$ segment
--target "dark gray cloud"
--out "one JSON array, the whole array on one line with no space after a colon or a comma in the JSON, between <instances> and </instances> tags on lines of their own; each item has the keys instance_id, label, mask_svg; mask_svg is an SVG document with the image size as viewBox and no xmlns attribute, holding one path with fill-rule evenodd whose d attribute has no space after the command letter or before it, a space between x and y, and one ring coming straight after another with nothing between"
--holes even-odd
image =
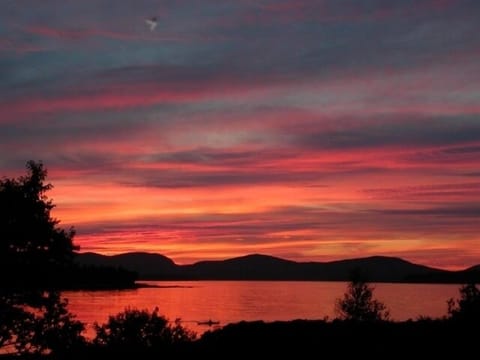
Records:
<instances>
[{"instance_id":1,"label":"dark gray cloud","mask_svg":"<svg viewBox=\"0 0 480 360\"><path fill-rule=\"evenodd\" d=\"M272 149L244 150L235 151L222 149L217 149L200 148L196 149L174 152L168 152L150 155L146 160L151 163L160 162L170 163L174 165L189 164L193 165L195 164L217 166L221 167L226 166L241 166L252 167L261 166L265 167L270 162L280 159L291 159L299 156L289 151L280 149L276 150Z\"/></svg>"},{"instance_id":2,"label":"dark gray cloud","mask_svg":"<svg viewBox=\"0 0 480 360\"><path fill-rule=\"evenodd\" d=\"M387 199L402 199L404 200L409 199L436 198L443 198L455 196L468 198L469 197L480 197L480 182L470 182L466 183L435 184L416 186L400 186L396 188L376 188L363 190L364 193L374 198Z\"/></svg>"},{"instance_id":3,"label":"dark gray cloud","mask_svg":"<svg viewBox=\"0 0 480 360\"><path fill-rule=\"evenodd\" d=\"M307 172L303 171L295 172L277 169L270 169L262 171L257 171L248 169L236 171L232 170L216 171L190 171L174 170L152 171L143 171L130 180L125 180L121 181L126 185L133 186L141 186L165 188L183 188L198 187L209 188L213 190L217 187L230 186L250 186L282 184L295 184L299 185L310 184L317 184L322 181L322 176L316 172Z\"/></svg>"},{"instance_id":4,"label":"dark gray cloud","mask_svg":"<svg viewBox=\"0 0 480 360\"><path fill-rule=\"evenodd\" d=\"M443 164L448 163L456 164L467 163L476 163L480 155L480 145L468 145L466 146L461 146L447 147L439 149L435 149L425 150L402 156L402 159L410 162L421 163Z\"/></svg>"},{"instance_id":5,"label":"dark gray cloud","mask_svg":"<svg viewBox=\"0 0 480 360\"><path fill-rule=\"evenodd\" d=\"M423 209L401 209L381 210L375 211L378 213L389 216L397 216L401 217L406 216L420 216L423 221L427 222L431 221L435 218L439 219L438 224L440 227L440 222L445 220L447 218L451 220L460 222L460 224L469 223L473 220L478 221L480 218L480 206L473 204L461 204L457 205L453 203L448 206Z\"/></svg>"},{"instance_id":6,"label":"dark gray cloud","mask_svg":"<svg viewBox=\"0 0 480 360\"><path fill-rule=\"evenodd\" d=\"M406 239L420 235L434 241L441 241L454 232L475 235L474 227L480 216L480 207L469 204L461 204L443 207L433 207L421 209L413 208L400 210L387 208L381 209L373 209L364 204L357 204L350 209L327 209L321 206L301 207L296 206L275 208L252 214L220 214L212 213L199 215L179 216L172 218L165 217L140 219L134 222L105 222L81 226L77 230L84 235L99 233L126 232L140 229L147 232L176 231L194 232L198 238L214 242L225 237L241 238L246 242L267 244L281 240L283 233L292 233L288 238L292 241L304 241L309 239L321 242L336 239L350 240L354 243L359 240L372 241L380 239L387 241L393 234L401 232ZM294 235L296 231L309 231L298 236Z\"/></svg>"},{"instance_id":7,"label":"dark gray cloud","mask_svg":"<svg viewBox=\"0 0 480 360\"><path fill-rule=\"evenodd\" d=\"M68 32L84 30L93 34L98 30L124 33L129 30L132 35L140 35L143 28L134 26L148 11L165 11L160 21L162 33L192 36L192 41L184 44L144 41L141 36L139 41L122 42L117 39L103 39L77 43L78 47L64 51L39 52L20 58L11 59L8 66L9 86L35 80L42 83L56 82L59 76L65 81L60 87L70 89L75 84L67 78L72 78L81 84L89 77L91 83L102 79L101 73L109 73L124 81L141 81L146 79L171 80L177 84L190 79L196 81L211 77L228 77L234 81L246 80L255 82L274 78L287 80L322 79L359 74L371 70L411 69L444 62L451 58L451 54L476 49L479 26L475 19L479 4L468 1L460 1L444 9L436 8L435 1L411 2L386 4L382 1L374 1L359 5L356 1L330 2L302 2L299 14L295 15L295 1L254 3L244 2L223 4L207 1L200 6L194 3L153 5L143 0L134 7L116 4L112 13L111 1L94 2L86 1L84 6L55 6L56 17L47 4L36 14L25 18L24 10L11 8L10 18L19 18L26 28L24 36L34 43L42 43L48 40L41 34L33 35L27 31L33 26L48 26ZM81 12L85 20L78 22L77 12ZM49 42L48 46L56 50L59 44ZM200 42L194 36L204 37L210 41ZM76 26L68 25L74 15ZM221 34L222 40L210 40ZM6 28L9 36L15 32Z\"/></svg>"},{"instance_id":8,"label":"dark gray cloud","mask_svg":"<svg viewBox=\"0 0 480 360\"><path fill-rule=\"evenodd\" d=\"M319 130L312 129L310 133L302 134L297 137L293 136L294 145L315 149L352 149L392 147L429 146L440 146L453 145L480 141L480 123L477 116L448 116L426 117L413 114L401 116L396 115L380 117L374 117L375 120L360 118L341 123L336 128L324 130L319 123ZM470 151L476 148L470 147Z\"/></svg>"}]
</instances>

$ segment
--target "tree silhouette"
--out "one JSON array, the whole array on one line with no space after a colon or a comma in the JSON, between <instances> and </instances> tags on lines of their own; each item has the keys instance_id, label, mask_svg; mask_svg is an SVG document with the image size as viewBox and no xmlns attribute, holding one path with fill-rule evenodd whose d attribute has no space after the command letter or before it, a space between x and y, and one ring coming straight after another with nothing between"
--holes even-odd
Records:
<instances>
[{"instance_id":1,"label":"tree silhouette","mask_svg":"<svg viewBox=\"0 0 480 360\"><path fill-rule=\"evenodd\" d=\"M447 301L449 317L454 320L462 321L467 322L480 322L480 289L473 283L464 285L459 288L460 299L455 300L452 298Z\"/></svg>"},{"instance_id":2,"label":"tree silhouette","mask_svg":"<svg viewBox=\"0 0 480 360\"><path fill-rule=\"evenodd\" d=\"M182 327L178 319L172 326L165 317L158 314L158 307L151 313L147 310L141 310L128 308L124 311L114 316L110 316L108 322L100 326L96 322L94 325L96 336L94 343L101 346L117 349L126 349L131 350L138 349L143 350L148 349L161 350L176 345L188 342L194 339L196 334Z\"/></svg>"},{"instance_id":3,"label":"tree silhouette","mask_svg":"<svg viewBox=\"0 0 480 360\"><path fill-rule=\"evenodd\" d=\"M54 207L53 202L46 196L46 192L52 188L52 184L44 183L48 173L41 162L28 161L27 167L28 174L17 179L6 178L0 181L0 262L1 270L10 274L7 285L24 288L34 286L42 286L49 283L52 274L71 264L76 247L73 243L74 231L73 227L67 231L58 227L59 221L51 217L51 211Z\"/></svg>"},{"instance_id":4,"label":"tree silhouette","mask_svg":"<svg viewBox=\"0 0 480 360\"><path fill-rule=\"evenodd\" d=\"M54 207L53 202L46 196L46 192L52 188L51 184L45 182L48 173L41 162L28 161L27 166L27 175L16 178L3 178L0 182L0 269L2 276L2 287L0 293L0 348L14 345L19 352L34 352L55 351L62 347L67 348L72 344L82 340L80 333L83 329L81 324L73 319L72 315L66 310L66 304L53 289L59 284L59 278L63 271L71 266L76 247L73 243L74 232L73 227L67 231L58 227L59 221L51 217L51 211Z\"/></svg>"},{"instance_id":5,"label":"tree silhouette","mask_svg":"<svg viewBox=\"0 0 480 360\"><path fill-rule=\"evenodd\" d=\"M384 321L389 319L389 311L383 303L373 298L373 294L374 288L369 285L362 277L360 273L357 271L352 275L352 279L348 285L347 290L342 299L336 299L336 307L335 309L340 319L358 321Z\"/></svg>"}]
</instances>

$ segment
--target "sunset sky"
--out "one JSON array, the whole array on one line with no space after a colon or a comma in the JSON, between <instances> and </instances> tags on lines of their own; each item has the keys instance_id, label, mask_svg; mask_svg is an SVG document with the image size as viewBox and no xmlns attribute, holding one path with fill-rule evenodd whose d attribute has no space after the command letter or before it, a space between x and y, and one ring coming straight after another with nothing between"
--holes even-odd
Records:
<instances>
[{"instance_id":1,"label":"sunset sky","mask_svg":"<svg viewBox=\"0 0 480 360\"><path fill-rule=\"evenodd\" d=\"M83 250L111 254L133 251L159 252L182 264L208 259L221 259L253 253L264 253L298 261L325 261L374 255L396 256L427 265L456 269L480 263L480 0L168 0L0 0L0 176L12 177L24 174L26 160L43 160L54 188L49 194L57 206L53 213L63 227L74 226L78 232L74 240ZM151 32L144 19L157 16L159 25Z\"/></svg>"}]
</instances>

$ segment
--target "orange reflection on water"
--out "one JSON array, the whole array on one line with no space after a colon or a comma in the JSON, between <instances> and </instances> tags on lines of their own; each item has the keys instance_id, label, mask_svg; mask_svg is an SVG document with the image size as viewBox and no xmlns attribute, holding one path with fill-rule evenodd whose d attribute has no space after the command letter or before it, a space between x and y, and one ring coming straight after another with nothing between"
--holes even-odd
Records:
<instances>
[{"instance_id":1,"label":"orange reflection on water","mask_svg":"<svg viewBox=\"0 0 480 360\"><path fill-rule=\"evenodd\" d=\"M244 320L248 321L261 320L268 321L302 319L322 319L328 316L330 320L335 317L334 307L335 299L342 296L346 288L346 283L340 282L235 281L178 281L176 282L148 282L160 286L156 288L141 288L133 290L93 291L69 291L62 294L69 299L69 310L76 315L79 320L85 322L90 329L88 335L93 337L92 325L95 321L101 323L106 322L109 315L114 315L129 307L152 311L156 307L171 321L180 318L184 326L200 334L214 326L200 325L197 322L220 321L220 326ZM440 317L446 315L447 306L445 301L458 295L458 285L428 284L376 284L374 295L388 306L393 320L415 319L420 316Z\"/></svg>"}]
</instances>

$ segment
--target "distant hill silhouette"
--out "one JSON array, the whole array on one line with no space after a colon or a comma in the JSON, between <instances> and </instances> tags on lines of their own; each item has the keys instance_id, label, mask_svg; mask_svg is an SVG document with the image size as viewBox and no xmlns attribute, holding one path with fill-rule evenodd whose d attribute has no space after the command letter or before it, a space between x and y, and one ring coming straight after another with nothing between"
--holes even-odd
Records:
<instances>
[{"instance_id":1,"label":"distant hill silhouette","mask_svg":"<svg viewBox=\"0 0 480 360\"><path fill-rule=\"evenodd\" d=\"M179 266L174 263L171 259L165 256L158 254L143 252L133 252L110 256L101 255L96 253L89 252L85 253L77 254L76 262L82 265L95 266L121 267L135 272L143 279L149 278L153 279L172 278L178 277L179 273Z\"/></svg>"},{"instance_id":2,"label":"distant hill silhouette","mask_svg":"<svg viewBox=\"0 0 480 360\"><path fill-rule=\"evenodd\" d=\"M202 261L188 265L177 265L168 257L158 254L138 252L110 256L88 253L77 254L76 262L83 265L108 266L121 267L138 273L140 279L151 280L300 280L323 281L348 281L353 270L359 269L369 282L413 282L436 283L462 283L474 281L480 281L480 265L460 271L448 271L415 264L399 258L380 256L325 262L297 262L260 254L254 254L218 261Z\"/></svg>"}]
</instances>

